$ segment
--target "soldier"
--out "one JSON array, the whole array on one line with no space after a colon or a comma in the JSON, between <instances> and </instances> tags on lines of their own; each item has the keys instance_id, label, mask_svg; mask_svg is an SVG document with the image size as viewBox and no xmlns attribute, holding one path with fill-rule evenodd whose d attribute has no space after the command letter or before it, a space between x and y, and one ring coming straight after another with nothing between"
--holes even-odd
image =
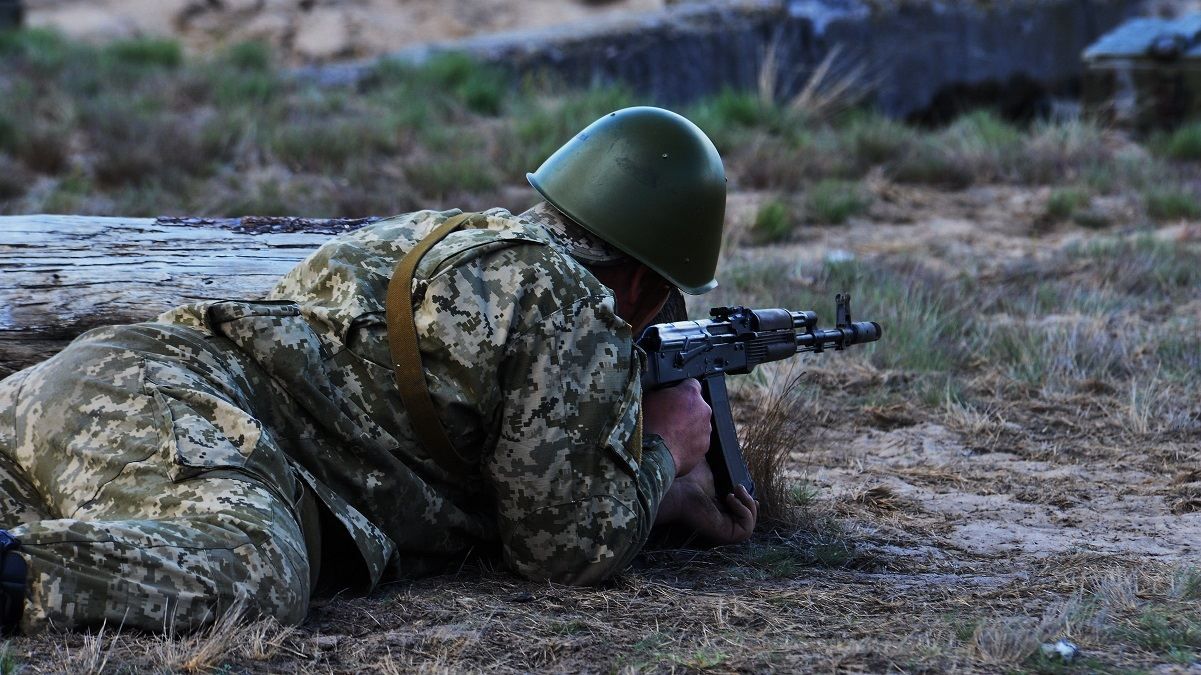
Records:
<instances>
[{"instance_id":1,"label":"soldier","mask_svg":"<svg viewBox=\"0 0 1201 675\"><path fill-rule=\"evenodd\" d=\"M640 357L631 340L657 314L675 288L695 294L712 290L724 216L725 178L718 151L694 124L666 110L639 106L606 115L566 144L527 178L546 201L517 216L497 208L480 214L425 211L391 218L331 240L285 276L263 302L222 301L185 305L146 323L91 330L50 360L0 381L0 624L11 631L119 625L151 630L192 630L231 610L299 623L319 578L372 588L381 581L452 569L470 555L496 556L522 577L594 585L623 569L643 546L653 525L673 523L717 544L745 540L755 525L758 504L746 493L716 496L706 462L710 412L695 381L644 396L639 386Z\"/></svg>"}]
</instances>

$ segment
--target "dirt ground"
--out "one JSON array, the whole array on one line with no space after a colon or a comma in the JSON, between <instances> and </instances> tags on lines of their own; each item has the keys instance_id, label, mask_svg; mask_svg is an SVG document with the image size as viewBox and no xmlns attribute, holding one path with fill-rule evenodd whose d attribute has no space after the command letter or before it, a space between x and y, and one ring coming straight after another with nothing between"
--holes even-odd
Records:
<instances>
[{"instance_id":1,"label":"dirt ground","mask_svg":"<svg viewBox=\"0 0 1201 675\"><path fill-rule=\"evenodd\" d=\"M859 355L807 357L785 436L795 512L787 522L767 523L751 543L714 550L660 546L645 551L633 569L602 588L584 589L525 582L472 562L455 574L395 585L370 598L338 597L319 600L305 625L286 629L270 623L219 626L207 634L173 640L116 633L13 639L6 648L9 659L36 672L136 670L250 672L529 672L758 672L1127 672L1192 673L1199 672L1201 575L1197 567L1201 529L1201 452L1195 396L1184 404L1184 422L1159 424L1168 411L1135 407L1137 393L1090 382L1077 391L1015 390L985 364L965 375L972 402L919 394L911 374L878 368ZM1082 240L1133 236L1128 232L1099 234L1071 226L1044 231L1033 227L1045 190L988 186L956 192L875 184L878 200L869 214L841 227L812 227L788 245L741 246L736 231L722 270L727 280L746 267L786 266L796 278L772 282L808 284L805 275L833 256L883 264L917 255L934 268L968 269L975 278L994 279L1021 261L1036 261L1030 275ZM758 406L790 373L776 369L740 388L737 399L744 432L756 425ZM1161 228L1152 236L1193 252L1201 241L1201 225L1185 222ZM764 195L734 194L730 218L742 228ZM1080 650L1070 662L1043 654L1042 646L1065 638ZM857 308L860 319L878 318L887 311L866 296ZM1198 325L1201 304L1180 307L1178 315ZM725 302L742 291L736 279L712 300ZM902 338L887 325L882 350ZM1119 198L1108 206L1119 215L1125 207Z\"/></svg>"},{"instance_id":2,"label":"dirt ground","mask_svg":"<svg viewBox=\"0 0 1201 675\"><path fill-rule=\"evenodd\" d=\"M473 561L447 576L390 585L374 596L321 598L302 627L226 623L200 635L164 638L115 632L41 636L0 642L0 672L29 672L632 672L1108 672L1201 673L1201 405L1194 379L1201 361L1201 219L1149 221L1146 206L1155 186L1131 186L1118 161L1101 164L1116 186L1088 192L1074 216L1047 219L1054 191L1087 181L1067 160L1061 186L1025 187L978 182L962 190L896 183L875 171L862 181L872 205L842 225L797 224L779 243L757 246L748 230L773 198L803 204L806 195L742 191L731 196L721 288L690 306L697 317L712 303L818 309L824 326L832 323L830 297L841 289L831 261L855 265L856 318L881 320L885 338L874 347L798 359L803 376L787 403L787 425L772 432L783 449L790 509L779 521L766 522L750 543L713 550L655 544L629 570L601 588L573 588L526 582ZM342 1L31 0L31 22L102 40L131 35L179 35L196 52L223 42L263 36L298 61L361 56L426 40L518 26L572 21L606 12L658 7L661 2ZM758 408L796 372L781 368L746 377L735 393L743 433L764 428ZM1169 165L1191 189L1201 186L1196 159ZM1042 651L1062 638L1080 649L1070 661ZM1134 146L1124 159L1149 163L1148 151ZM523 186L512 201L527 205L534 194ZM970 321L971 332L944 324Z\"/></svg>"},{"instance_id":3,"label":"dirt ground","mask_svg":"<svg viewBox=\"0 0 1201 675\"><path fill-rule=\"evenodd\" d=\"M611 0L598 2L581 0L452 0L27 0L29 25L54 27L73 37L99 41L138 36L176 36L192 51L205 53L220 45L249 40L268 41L292 62L315 62L377 55L425 43L500 31L538 28L583 21L619 12L642 11L663 8L666 0Z\"/></svg>"}]
</instances>

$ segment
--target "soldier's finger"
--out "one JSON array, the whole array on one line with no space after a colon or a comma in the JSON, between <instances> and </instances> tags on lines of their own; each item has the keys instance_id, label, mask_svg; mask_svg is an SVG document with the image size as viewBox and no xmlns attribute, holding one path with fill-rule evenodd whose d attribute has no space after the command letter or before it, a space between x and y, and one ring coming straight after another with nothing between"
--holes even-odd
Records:
<instances>
[{"instance_id":1,"label":"soldier's finger","mask_svg":"<svg viewBox=\"0 0 1201 675\"><path fill-rule=\"evenodd\" d=\"M747 489L742 485L738 485L736 492L738 499L750 509L755 519L757 520L759 505L758 501L752 497Z\"/></svg>"},{"instance_id":2,"label":"soldier's finger","mask_svg":"<svg viewBox=\"0 0 1201 675\"><path fill-rule=\"evenodd\" d=\"M747 520L745 526L748 538L757 523L759 504L743 486L739 485L736 491L736 497L748 512Z\"/></svg>"},{"instance_id":3,"label":"soldier's finger","mask_svg":"<svg viewBox=\"0 0 1201 675\"><path fill-rule=\"evenodd\" d=\"M726 500L730 513L737 526L741 529L745 529L749 526L753 526L755 517L751 509L734 493L727 494Z\"/></svg>"}]
</instances>

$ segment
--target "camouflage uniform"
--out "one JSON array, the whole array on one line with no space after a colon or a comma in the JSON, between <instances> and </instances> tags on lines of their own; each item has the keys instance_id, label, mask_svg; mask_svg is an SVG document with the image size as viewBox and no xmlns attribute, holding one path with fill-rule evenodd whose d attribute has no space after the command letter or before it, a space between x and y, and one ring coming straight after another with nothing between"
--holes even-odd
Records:
<instances>
[{"instance_id":1,"label":"camouflage uniform","mask_svg":"<svg viewBox=\"0 0 1201 675\"><path fill-rule=\"evenodd\" d=\"M441 571L474 553L500 555L511 569L530 578L593 584L624 568L641 547L676 470L660 438L640 435L639 361L627 323L615 315L613 295L571 256L594 259L606 249L543 205L517 217L499 209L487 212L431 250L419 266L414 292L419 341L430 392L458 457L434 457L415 440L391 373L384 313L386 287L399 256L454 212L422 212L392 218L332 240L283 278L265 302L213 302L182 306L148 323L89 331L56 357L0 382L0 526L19 538L31 573L22 630L101 623L152 629L197 627L235 606L295 623L303 618L323 546L328 562L332 538L352 541L368 583Z\"/></svg>"}]
</instances>

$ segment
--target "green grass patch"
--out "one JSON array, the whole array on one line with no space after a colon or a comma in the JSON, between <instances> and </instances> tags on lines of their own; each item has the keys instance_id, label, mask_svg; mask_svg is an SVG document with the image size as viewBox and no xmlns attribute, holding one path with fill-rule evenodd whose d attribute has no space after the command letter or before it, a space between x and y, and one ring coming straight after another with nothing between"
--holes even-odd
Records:
<instances>
[{"instance_id":1,"label":"green grass patch","mask_svg":"<svg viewBox=\"0 0 1201 675\"><path fill-rule=\"evenodd\" d=\"M354 158L381 154L394 151L396 147L394 136L382 120L374 120L358 122L333 116L333 120L314 115L306 116L278 126L270 141L270 147L280 160L293 169L317 172L342 169Z\"/></svg>"},{"instance_id":2,"label":"green grass patch","mask_svg":"<svg viewBox=\"0 0 1201 675\"><path fill-rule=\"evenodd\" d=\"M1152 138L1150 146L1157 154L1174 160L1191 161L1201 160L1201 122L1194 122L1179 128L1168 134L1161 134Z\"/></svg>"},{"instance_id":3,"label":"green grass patch","mask_svg":"<svg viewBox=\"0 0 1201 675\"><path fill-rule=\"evenodd\" d=\"M917 134L913 129L901 123L874 112L859 112L846 117L836 131L843 146L849 149L861 167L869 167L894 162L903 157L915 141Z\"/></svg>"},{"instance_id":4,"label":"green grass patch","mask_svg":"<svg viewBox=\"0 0 1201 675\"><path fill-rule=\"evenodd\" d=\"M527 90L526 97L513 115L512 137L507 140L505 153L509 175L522 178L526 172L534 171L551 154L587 126L605 114L637 104L633 94L623 87L605 87L567 94L538 95L535 91Z\"/></svg>"},{"instance_id":5,"label":"green grass patch","mask_svg":"<svg viewBox=\"0 0 1201 675\"><path fill-rule=\"evenodd\" d=\"M1153 605L1147 608L1127 626L1118 631L1119 635L1148 651L1164 656L1179 663L1190 663L1197 659L1197 651L1201 646L1201 625L1195 617L1167 606Z\"/></svg>"},{"instance_id":6,"label":"green grass patch","mask_svg":"<svg viewBox=\"0 0 1201 675\"><path fill-rule=\"evenodd\" d=\"M1078 187L1065 187L1053 189L1048 199L1044 214L1047 219L1054 221L1062 221L1071 218L1079 211L1089 205L1090 195L1086 190Z\"/></svg>"},{"instance_id":7,"label":"green grass patch","mask_svg":"<svg viewBox=\"0 0 1201 675\"><path fill-rule=\"evenodd\" d=\"M1100 282L1101 290L1108 290L1130 296L1130 304L1138 304L1140 298L1150 295L1161 298L1186 297L1201 283L1201 253L1192 247L1182 246L1147 235L1133 237L1096 239L1083 244L1069 246L1063 253L1064 260L1086 263L1091 276Z\"/></svg>"},{"instance_id":8,"label":"green grass patch","mask_svg":"<svg viewBox=\"0 0 1201 675\"><path fill-rule=\"evenodd\" d=\"M440 199L449 195L484 191L494 189L500 182L489 166L473 158L437 158L409 165L406 172L409 183L422 195Z\"/></svg>"},{"instance_id":9,"label":"green grass patch","mask_svg":"<svg viewBox=\"0 0 1201 675\"><path fill-rule=\"evenodd\" d=\"M496 68L483 65L463 53L452 52L434 57L424 66L424 73L438 86L450 90L473 112L489 115L499 114L509 83L508 78Z\"/></svg>"},{"instance_id":10,"label":"green grass patch","mask_svg":"<svg viewBox=\"0 0 1201 675\"><path fill-rule=\"evenodd\" d=\"M889 166L888 171L892 178L898 182L903 183L932 185L949 189L962 189L971 185L975 180L972 167L962 158L947 152L935 141L929 138L922 138L907 148L898 159Z\"/></svg>"},{"instance_id":11,"label":"green grass patch","mask_svg":"<svg viewBox=\"0 0 1201 675\"><path fill-rule=\"evenodd\" d=\"M1201 201L1195 193L1178 186L1149 186L1142 194L1147 215L1153 219L1161 221L1188 219L1192 220L1201 218Z\"/></svg>"},{"instance_id":12,"label":"green grass patch","mask_svg":"<svg viewBox=\"0 0 1201 675\"><path fill-rule=\"evenodd\" d=\"M781 200L773 199L762 205L758 210L751 228L752 239L757 243L773 243L785 240L792 232L794 225L791 209L787 203Z\"/></svg>"},{"instance_id":13,"label":"green grass patch","mask_svg":"<svg viewBox=\"0 0 1201 675\"><path fill-rule=\"evenodd\" d=\"M174 69L182 65L184 58L182 48L177 41L172 40L145 38L128 39L111 43L103 47L101 54L117 63L137 67L162 68Z\"/></svg>"},{"instance_id":14,"label":"green grass patch","mask_svg":"<svg viewBox=\"0 0 1201 675\"><path fill-rule=\"evenodd\" d=\"M11 644L6 641L0 647L0 675L15 675L24 671L24 666L18 659L14 653Z\"/></svg>"},{"instance_id":15,"label":"green grass patch","mask_svg":"<svg viewBox=\"0 0 1201 675\"><path fill-rule=\"evenodd\" d=\"M831 180L824 180L815 184L805 194L806 217L815 222L825 224L843 224L850 218L865 213L871 203L870 197L861 184L849 181Z\"/></svg>"},{"instance_id":16,"label":"green grass patch","mask_svg":"<svg viewBox=\"0 0 1201 675\"><path fill-rule=\"evenodd\" d=\"M270 45L262 41L238 42L225 49L219 56L219 61L235 69L263 73L270 71L274 63L274 59Z\"/></svg>"},{"instance_id":17,"label":"green grass patch","mask_svg":"<svg viewBox=\"0 0 1201 675\"><path fill-rule=\"evenodd\" d=\"M41 76L52 74L61 69L71 56L78 51L74 46L58 33L49 29L28 28L15 31L0 31L0 56L7 61L6 67L27 68Z\"/></svg>"},{"instance_id":18,"label":"green grass patch","mask_svg":"<svg viewBox=\"0 0 1201 675\"><path fill-rule=\"evenodd\" d=\"M1201 568L1195 567L1185 567L1178 570L1171 583L1171 597L1178 600L1201 600Z\"/></svg>"}]
</instances>

